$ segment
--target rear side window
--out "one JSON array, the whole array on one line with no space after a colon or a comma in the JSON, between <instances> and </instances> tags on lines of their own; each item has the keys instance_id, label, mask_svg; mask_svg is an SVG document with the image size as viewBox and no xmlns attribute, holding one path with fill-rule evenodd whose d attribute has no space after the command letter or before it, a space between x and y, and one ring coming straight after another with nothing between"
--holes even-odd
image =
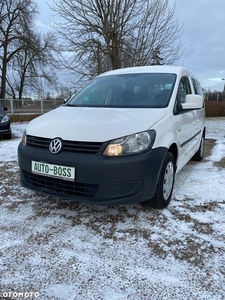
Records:
<instances>
[{"instance_id":1,"label":"rear side window","mask_svg":"<svg viewBox=\"0 0 225 300\"><path fill-rule=\"evenodd\" d=\"M203 92L200 84L196 79L192 78L193 85L195 94L197 94L203 96Z\"/></svg>"}]
</instances>

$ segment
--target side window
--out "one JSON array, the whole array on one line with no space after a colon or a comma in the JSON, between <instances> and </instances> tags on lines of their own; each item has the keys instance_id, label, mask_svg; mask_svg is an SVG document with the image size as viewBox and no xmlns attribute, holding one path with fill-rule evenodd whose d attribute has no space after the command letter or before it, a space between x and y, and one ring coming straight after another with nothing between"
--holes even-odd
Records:
<instances>
[{"instance_id":1,"label":"side window","mask_svg":"<svg viewBox=\"0 0 225 300\"><path fill-rule=\"evenodd\" d=\"M186 103L185 102L186 95L191 94L191 89L189 81L187 77L183 77L180 82L178 89L178 93L177 98L178 96L178 102L182 103Z\"/></svg>"},{"instance_id":2,"label":"side window","mask_svg":"<svg viewBox=\"0 0 225 300\"><path fill-rule=\"evenodd\" d=\"M192 78L193 85L195 93L196 94L203 96L203 92L200 84L196 79Z\"/></svg>"},{"instance_id":3,"label":"side window","mask_svg":"<svg viewBox=\"0 0 225 300\"><path fill-rule=\"evenodd\" d=\"M176 100L174 108L174 114L181 112L181 105L179 104L185 103L186 99L186 95L191 94L191 89L189 79L186 77L182 77L179 84Z\"/></svg>"}]
</instances>

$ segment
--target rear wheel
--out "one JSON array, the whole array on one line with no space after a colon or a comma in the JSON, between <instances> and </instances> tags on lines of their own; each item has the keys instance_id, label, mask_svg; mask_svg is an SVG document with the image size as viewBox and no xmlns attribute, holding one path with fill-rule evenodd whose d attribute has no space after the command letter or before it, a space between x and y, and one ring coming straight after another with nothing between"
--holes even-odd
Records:
<instances>
[{"instance_id":1,"label":"rear wheel","mask_svg":"<svg viewBox=\"0 0 225 300\"><path fill-rule=\"evenodd\" d=\"M204 153L204 149L205 141L204 134L201 139L201 142L198 150L194 156L193 156L191 160L196 161L201 161L203 159Z\"/></svg>"},{"instance_id":2,"label":"rear wheel","mask_svg":"<svg viewBox=\"0 0 225 300\"><path fill-rule=\"evenodd\" d=\"M173 155L169 152L168 152L165 157L163 162L158 181L156 189L156 192L153 198L145 202L145 205L155 208L162 209L168 206L169 203L171 199L174 184L175 172L175 163Z\"/></svg>"}]
</instances>

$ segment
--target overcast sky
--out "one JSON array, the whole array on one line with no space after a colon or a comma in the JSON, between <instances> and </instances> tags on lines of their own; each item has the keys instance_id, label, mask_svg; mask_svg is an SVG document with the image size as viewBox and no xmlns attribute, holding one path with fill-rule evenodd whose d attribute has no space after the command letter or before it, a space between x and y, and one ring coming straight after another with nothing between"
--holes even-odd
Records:
<instances>
[{"instance_id":1,"label":"overcast sky","mask_svg":"<svg viewBox=\"0 0 225 300\"><path fill-rule=\"evenodd\" d=\"M202 86L207 89L216 90L223 90L225 82L221 78L225 79L225 0L170 0L171 4L176 3L176 8L179 18L180 26L183 26L182 42L184 46L184 51L178 63L177 64L185 66L193 72L198 78ZM38 24L40 29L47 30L47 25L53 12L48 7L47 3L51 5L53 4L52 0L37 0L40 10L40 12Z\"/></svg>"}]
</instances>

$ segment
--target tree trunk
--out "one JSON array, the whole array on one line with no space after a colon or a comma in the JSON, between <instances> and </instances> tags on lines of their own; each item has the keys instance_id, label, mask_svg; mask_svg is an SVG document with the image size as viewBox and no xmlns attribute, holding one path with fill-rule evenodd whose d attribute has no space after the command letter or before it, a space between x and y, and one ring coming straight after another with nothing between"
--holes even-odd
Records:
<instances>
[{"instance_id":1,"label":"tree trunk","mask_svg":"<svg viewBox=\"0 0 225 300\"><path fill-rule=\"evenodd\" d=\"M3 99L5 98L6 86L6 81L7 65L7 44L5 44L3 49L5 50L3 50L4 54L3 52L2 66L1 83L1 89L0 98Z\"/></svg>"}]
</instances>

